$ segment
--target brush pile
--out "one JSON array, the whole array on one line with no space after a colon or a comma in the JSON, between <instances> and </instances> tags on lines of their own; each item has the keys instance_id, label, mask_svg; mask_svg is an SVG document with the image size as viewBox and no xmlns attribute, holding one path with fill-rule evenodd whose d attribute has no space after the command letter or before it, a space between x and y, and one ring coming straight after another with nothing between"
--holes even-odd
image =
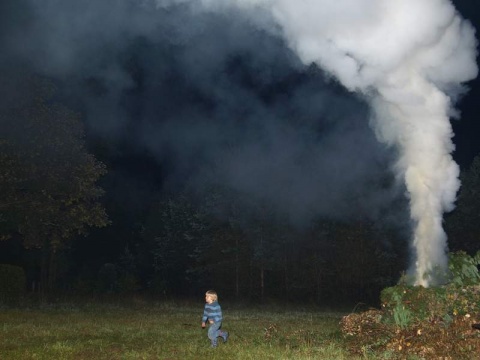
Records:
<instances>
[{"instance_id":1,"label":"brush pile","mask_svg":"<svg viewBox=\"0 0 480 360\"><path fill-rule=\"evenodd\" d=\"M374 355L381 358L396 359L418 358L423 359L480 359L480 353L480 315L480 277L477 268L479 256L471 257L462 252L450 255L451 282L442 286L427 288L402 284L384 289L381 294L382 310L369 310L362 313L355 313L344 317L340 324L349 349L352 353L365 356Z\"/></svg>"}]
</instances>

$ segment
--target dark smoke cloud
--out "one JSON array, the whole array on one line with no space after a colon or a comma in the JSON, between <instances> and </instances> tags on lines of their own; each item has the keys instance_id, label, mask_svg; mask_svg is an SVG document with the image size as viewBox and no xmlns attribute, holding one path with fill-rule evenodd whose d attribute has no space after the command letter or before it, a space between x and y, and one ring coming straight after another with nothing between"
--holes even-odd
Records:
<instances>
[{"instance_id":1,"label":"dark smoke cloud","mask_svg":"<svg viewBox=\"0 0 480 360\"><path fill-rule=\"evenodd\" d=\"M109 0L94 1L52 0L44 1L8 0L1 5L1 46L5 49L0 58L4 74L21 66L54 79L59 87L59 99L82 111L91 136L109 144L129 143L136 150L149 152L166 172L164 179L165 188L187 186L201 192L213 184L219 184L268 202L298 222L317 216L335 216L376 217L402 196L390 175L393 153L377 142L368 122L370 109L361 98L345 90L315 66L306 68L280 37L254 26L251 20L238 13L209 13L183 3L162 8L149 1Z\"/></svg>"}]
</instances>

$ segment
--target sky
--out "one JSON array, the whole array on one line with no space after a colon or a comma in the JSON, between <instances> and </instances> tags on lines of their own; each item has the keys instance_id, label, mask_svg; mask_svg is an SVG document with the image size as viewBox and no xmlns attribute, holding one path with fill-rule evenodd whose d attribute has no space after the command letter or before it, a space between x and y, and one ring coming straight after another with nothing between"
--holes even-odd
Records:
<instances>
[{"instance_id":1,"label":"sky","mask_svg":"<svg viewBox=\"0 0 480 360\"><path fill-rule=\"evenodd\" d=\"M405 192L414 193L413 184L404 181L409 162L408 152L386 122L378 120L394 115L389 105L410 101L410 94L402 94L382 81L399 82L406 81L398 64L417 62L427 78L435 78L435 90L422 88L421 94L439 89L457 100L457 110L442 104L445 129L440 142L446 145L441 157L453 152L453 158L464 170L480 150L476 137L478 129L475 107L480 87L468 60L449 63L436 49L422 52L423 41L434 41L451 22L450 1L429 0L423 9L417 1L392 2L398 6L377 11L378 1L341 1L306 12L286 1L267 1L255 0L232 2L173 0L90 0L84 1L62 0L5 0L0 5L0 43L3 49L0 60L4 92L16 92L15 79L27 69L53 79L58 87L57 99L80 112L86 121L88 136L95 149L102 148L106 159L120 159L112 171L126 182L145 177L166 191L188 188L200 194L215 186L225 186L268 203L296 224L302 225L319 216L342 219L351 218L406 222ZM435 196L444 199L434 210L434 219L451 208L458 185L456 164L448 160L445 172L433 183L441 184ZM454 2L461 14L477 26L479 9L473 1L459 0ZM378 14L391 16L399 22L399 27L390 27ZM411 149L417 155L429 140L422 137ZM330 42L315 42L312 29L328 38ZM473 39L463 27L460 40ZM410 8L417 8L419 17L412 20ZM411 119L419 110L409 103ZM455 134L450 144L450 120ZM145 167L137 166L140 159L147 159ZM427 127L416 132L431 133Z\"/></svg>"}]
</instances>

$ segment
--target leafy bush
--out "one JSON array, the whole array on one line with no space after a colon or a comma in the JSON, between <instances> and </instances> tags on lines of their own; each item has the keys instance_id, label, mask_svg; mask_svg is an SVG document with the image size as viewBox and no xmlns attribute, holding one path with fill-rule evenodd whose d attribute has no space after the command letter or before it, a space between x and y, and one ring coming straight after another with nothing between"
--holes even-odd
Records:
<instances>
[{"instance_id":1,"label":"leafy bush","mask_svg":"<svg viewBox=\"0 0 480 360\"><path fill-rule=\"evenodd\" d=\"M23 295L26 287L26 277L23 268L17 266L4 264L0 264L0 301L3 303L14 303L18 301Z\"/></svg>"},{"instance_id":2,"label":"leafy bush","mask_svg":"<svg viewBox=\"0 0 480 360\"><path fill-rule=\"evenodd\" d=\"M427 288L419 286L410 286L403 284L384 289L381 294L381 300L385 315L385 321L391 321L402 328L413 323L418 323L426 320L447 319L452 316L469 314L478 311L480 303L480 274L477 267L480 259L479 253L473 257L461 251L449 254L450 283L442 286ZM407 319L401 316L402 312L411 314Z\"/></svg>"},{"instance_id":3,"label":"leafy bush","mask_svg":"<svg viewBox=\"0 0 480 360\"><path fill-rule=\"evenodd\" d=\"M460 286L464 286L480 284L480 274L478 270L478 266L480 263L480 251L473 257L470 256L462 251L457 252L449 254L449 269L451 273L451 282L455 285Z\"/></svg>"},{"instance_id":4,"label":"leafy bush","mask_svg":"<svg viewBox=\"0 0 480 360\"><path fill-rule=\"evenodd\" d=\"M407 308L405 306L401 301L401 297L398 293L394 293L394 300L396 304L395 305L393 309L393 317L396 325L402 328L402 329L406 328L409 324L411 320L412 314L411 316L411 311Z\"/></svg>"},{"instance_id":5,"label":"leafy bush","mask_svg":"<svg viewBox=\"0 0 480 360\"><path fill-rule=\"evenodd\" d=\"M384 289L381 294L382 307L385 312L385 322L391 321L402 328L406 327L413 323L416 323L427 320L431 320L443 314L450 312L451 305L447 301L447 287L426 288L415 286L400 285ZM400 324L399 319L404 319Z\"/></svg>"}]
</instances>

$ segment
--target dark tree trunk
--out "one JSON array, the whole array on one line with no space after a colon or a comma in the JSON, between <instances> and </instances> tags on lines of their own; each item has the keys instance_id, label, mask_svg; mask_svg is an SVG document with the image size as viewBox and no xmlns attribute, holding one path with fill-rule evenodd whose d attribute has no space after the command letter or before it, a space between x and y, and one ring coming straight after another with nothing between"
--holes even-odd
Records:
<instances>
[{"instance_id":1,"label":"dark tree trunk","mask_svg":"<svg viewBox=\"0 0 480 360\"><path fill-rule=\"evenodd\" d=\"M262 304L264 302L265 292L265 285L264 276L265 270L263 264L263 262L260 267L260 286L261 296L261 300Z\"/></svg>"},{"instance_id":2,"label":"dark tree trunk","mask_svg":"<svg viewBox=\"0 0 480 360\"><path fill-rule=\"evenodd\" d=\"M42 250L41 253L42 259L41 257L40 279L40 283L38 287L40 298L42 302L45 300L47 292L48 292L48 281L49 275L48 277L49 257L49 249L47 245L45 245Z\"/></svg>"},{"instance_id":3,"label":"dark tree trunk","mask_svg":"<svg viewBox=\"0 0 480 360\"><path fill-rule=\"evenodd\" d=\"M240 252L239 243L239 238L240 237L236 236L235 244L236 248L236 254L235 263L236 261L235 270L235 294L236 300L238 300L240 295L239 284L239 270L240 272L239 265L240 267L239 260L239 250Z\"/></svg>"},{"instance_id":4,"label":"dark tree trunk","mask_svg":"<svg viewBox=\"0 0 480 360\"><path fill-rule=\"evenodd\" d=\"M48 292L50 292L55 288L57 273L56 249L54 248L50 248L49 254L48 271Z\"/></svg>"},{"instance_id":5,"label":"dark tree trunk","mask_svg":"<svg viewBox=\"0 0 480 360\"><path fill-rule=\"evenodd\" d=\"M289 290L289 286L288 281L289 283L288 274L288 256L287 254L288 250L288 246L286 242L284 242L284 254L283 263L284 287L284 291L285 301L288 301Z\"/></svg>"}]
</instances>

